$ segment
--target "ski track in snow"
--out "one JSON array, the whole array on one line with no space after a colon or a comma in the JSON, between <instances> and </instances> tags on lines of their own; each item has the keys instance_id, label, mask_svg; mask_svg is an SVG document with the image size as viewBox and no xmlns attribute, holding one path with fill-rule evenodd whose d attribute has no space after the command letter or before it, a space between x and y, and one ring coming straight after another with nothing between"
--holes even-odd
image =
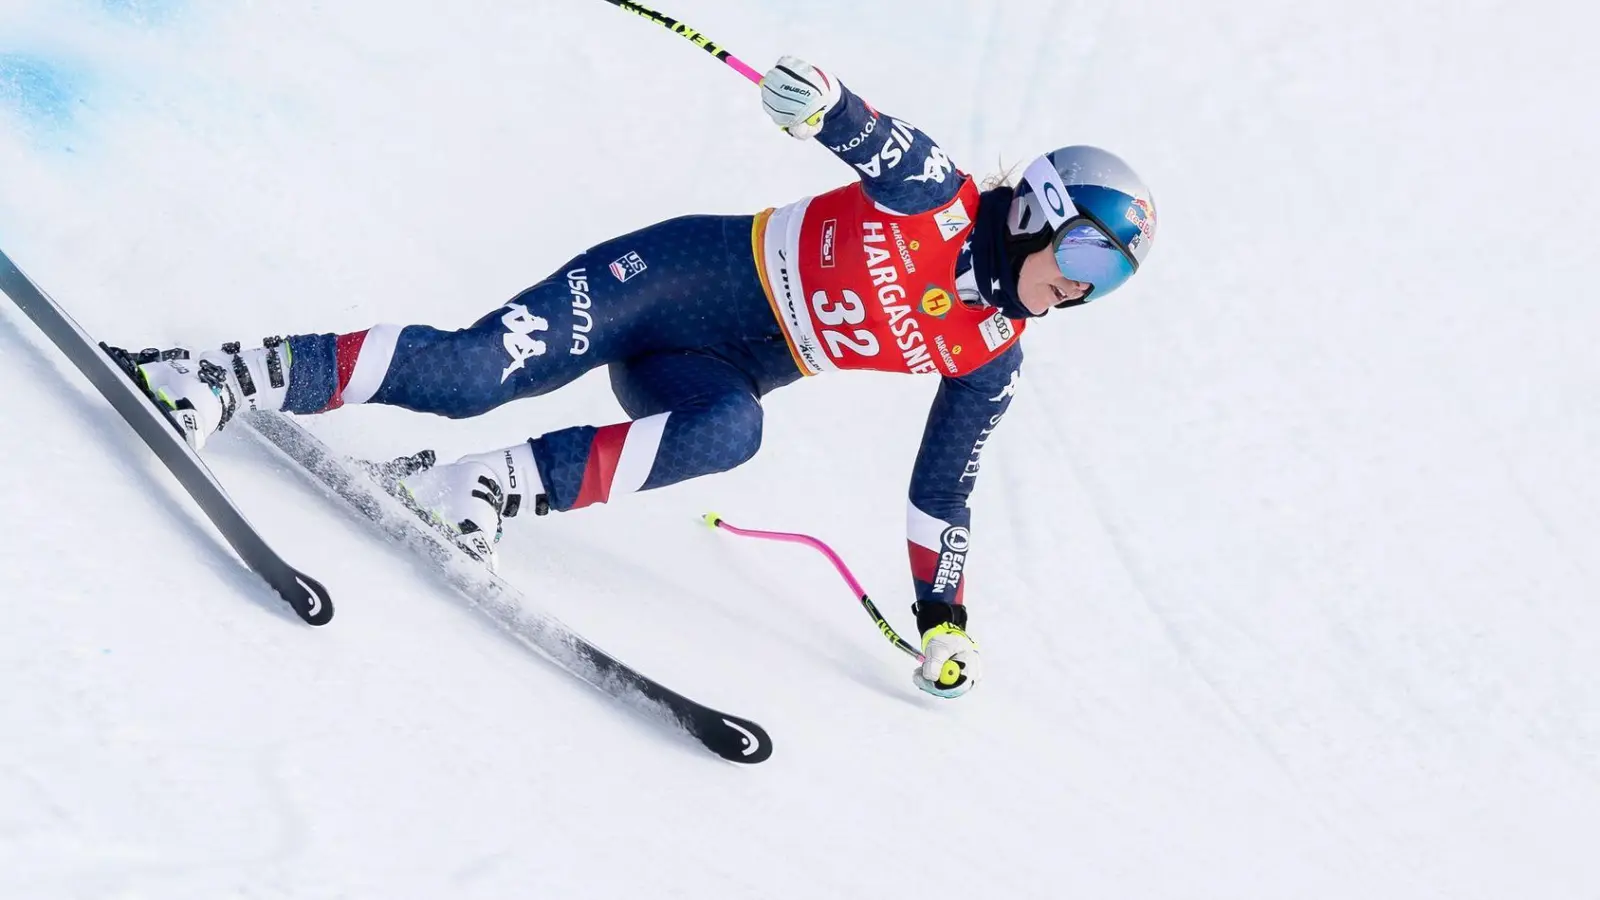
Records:
<instances>
[{"instance_id":1,"label":"ski track in snow","mask_svg":"<svg viewBox=\"0 0 1600 900\"><path fill-rule=\"evenodd\" d=\"M1156 191L1162 244L1125 292L1030 328L1022 391L982 461L967 593L989 680L956 704L926 698L825 562L808 551L715 534L694 521L710 509L743 526L814 532L841 551L898 630L909 631L903 492L932 385L891 376L824 376L767 398L766 446L740 470L568 516L510 522L502 574L539 606L669 688L765 725L777 749L761 767L728 766L547 665L263 447L225 432L206 453L219 477L283 556L328 584L340 612L326 629L308 629L243 568L122 422L13 307L0 302L1 493L14 503L0 551L0 735L0 897L872 897L932 890L958 897L1600 897L1600 628L1592 561L1600 553L1595 262L1582 217L1600 205L1600 129L1587 117L1592 13L1572 7L1437 11L1372 2L1315 10L1259 2L1221 10L1037 0L874 4L674 0L667 8L759 68L784 51L811 57L884 110L921 126L978 175L1065 142L1101 143L1127 157ZM277 4L16 0L0 8L0 244L96 337L139 345L409 322L464 325L595 241L682 212L746 212L838 185L849 173L823 151L774 135L749 86L687 43L605 4ZM447 458L579 421L603 424L621 416L601 374L464 422L358 407L309 422L341 453L377 459L431 447Z\"/></svg>"}]
</instances>

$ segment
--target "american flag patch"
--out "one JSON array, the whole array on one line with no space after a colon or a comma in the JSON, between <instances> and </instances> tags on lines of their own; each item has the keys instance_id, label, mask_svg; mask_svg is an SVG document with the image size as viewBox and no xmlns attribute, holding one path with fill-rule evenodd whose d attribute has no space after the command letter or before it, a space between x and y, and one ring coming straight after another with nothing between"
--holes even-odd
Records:
<instances>
[{"instance_id":1,"label":"american flag patch","mask_svg":"<svg viewBox=\"0 0 1600 900\"><path fill-rule=\"evenodd\" d=\"M619 282L625 282L631 278L643 272L647 267L645 262L637 252L629 252L628 254L610 264L609 269Z\"/></svg>"}]
</instances>

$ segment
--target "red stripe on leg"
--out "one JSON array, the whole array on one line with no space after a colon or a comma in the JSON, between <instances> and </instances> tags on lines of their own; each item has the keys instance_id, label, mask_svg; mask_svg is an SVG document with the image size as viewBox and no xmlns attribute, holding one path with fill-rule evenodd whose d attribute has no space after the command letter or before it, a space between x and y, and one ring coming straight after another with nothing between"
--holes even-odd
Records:
<instances>
[{"instance_id":1,"label":"red stripe on leg","mask_svg":"<svg viewBox=\"0 0 1600 900\"><path fill-rule=\"evenodd\" d=\"M336 409L344 405L343 394L348 386L368 332L363 331L336 336L336 359L337 383L333 395L324 411Z\"/></svg>"},{"instance_id":2,"label":"red stripe on leg","mask_svg":"<svg viewBox=\"0 0 1600 900\"><path fill-rule=\"evenodd\" d=\"M583 478L578 497L572 507L576 509L596 503L608 502L612 484L627 435L632 423L621 423L599 428L592 440Z\"/></svg>"},{"instance_id":3,"label":"red stripe on leg","mask_svg":"<svg viewBox=\"0 0 1600 900\"><path fill-rule=\"evenodd\" d=\"M908 547L913 578L919 582L932 584L936 576L940 557L938 552L908 541Z\"/></svg>"},{"instance_id":4,"label":"red stripe on leg","mask_svg":"<svg viewBox=\"0 0 1600 900\"><path fill-rule=\"evenodd\" d=\"M932 586L936 582L942 558L941 551L931 550L916 543L908 541L908 547L913 578L918 582ZM966 580L964 569L957 574L958 579L953 597L945 600L953 605L962 605Z\"/></svg>"}]
</instances>

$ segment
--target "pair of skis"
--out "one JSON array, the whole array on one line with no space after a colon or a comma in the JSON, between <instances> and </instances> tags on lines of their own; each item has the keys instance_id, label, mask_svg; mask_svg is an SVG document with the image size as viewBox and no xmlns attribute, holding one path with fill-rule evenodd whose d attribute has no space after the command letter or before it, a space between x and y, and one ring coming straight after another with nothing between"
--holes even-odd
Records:
<instances>
[{"instance_id":1,"label":"pair of skis","mask_svg":"<svg viewBox=\"0 0 1600 900\"><path fill-rule=\"evenodd\" d=\"M260 411L241 415L254 431L392 538L431 563L444 580L513 635L574 676L652 718L680 729L722 758L741 763L759 763L771 757L772 743L765 730L750 720L719 712L673 691L614 658L554 618L533 609L518 591L426 524L374 482L364 466L338 456L287 416ZM332 621L334 606L324 585L285 562L251 525L165 413L72 318L0 250L0 288L93 384L168 468L249 568L261 576L306 623L320 626Z\"/></svg>"}]
</instances>

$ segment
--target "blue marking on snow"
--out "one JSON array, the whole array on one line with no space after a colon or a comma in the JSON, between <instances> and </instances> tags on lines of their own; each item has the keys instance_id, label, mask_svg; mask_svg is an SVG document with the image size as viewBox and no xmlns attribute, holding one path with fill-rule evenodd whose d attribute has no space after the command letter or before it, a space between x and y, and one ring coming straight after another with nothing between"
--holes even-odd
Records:
<instances>
[{"instance_id":1,"label":"blue marking on snow","mask_svg":"<svg viewBox=\"0 0 1600 900\"><path fill-rule=\"evenodd\" d=\"M168 22L177 17L186 5L185 0L101 0L101 5L106 12L120 19L139 25L160 25Z\"/></svg>"},{"instance_id":2,"label":"blue marking on snow","mask_svg":"<svg viewBox=\"0 0 1600 900\"><path fill-rule=\"evenodd\" d=\"M25 55L0 53L0 111L11 110L30 122L61 128L71 123L74 109L80 103L70 77L45 60Z\"/></svg>"}]
</instances>

